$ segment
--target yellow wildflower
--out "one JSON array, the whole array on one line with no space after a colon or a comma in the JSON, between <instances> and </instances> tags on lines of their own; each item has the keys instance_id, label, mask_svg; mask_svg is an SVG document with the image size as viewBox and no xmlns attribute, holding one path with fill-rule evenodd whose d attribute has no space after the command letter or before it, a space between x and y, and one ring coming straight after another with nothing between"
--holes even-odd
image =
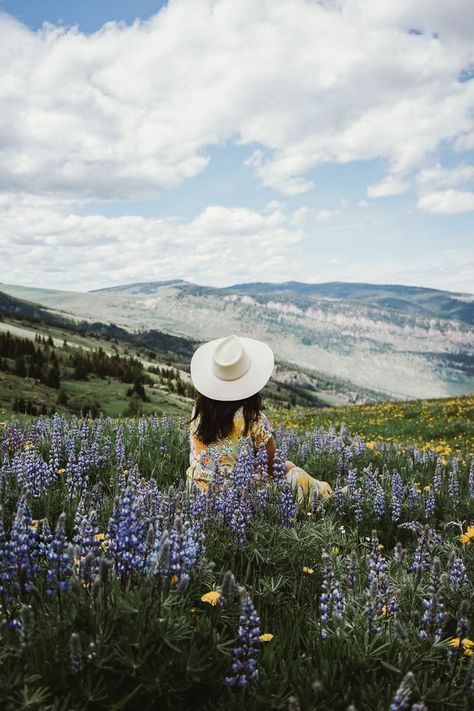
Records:
<instances>
[{"instance_id":1,"label":"yellow wildflower","mask_svg":"<svg viewBox=\"0 0 474 711\"><path fill-rule=\"evenodd\" d=\"M459 536L459 540L464 544L469 544L474 541L474 526L468 526L466 533L462 534Z\"/></svg>"},{"instance_id":2,"label":"yellow wildflower","mask_svg":"<svg viewBox=\"0 0 474 711\"><path fill-rule=\"evenodd\" d=\"M449 641L450 646L457 648L463 647L463 654L466 656L471 656L473 652L474 642L467 638L463 638L462 641L459 637L455 637Z\"/></svg>"},{"instance_id":3,"label":"yellow wildflower","mask_svg":"<svg viewBox=\"0 0 474 711\"><path fill-rule=\"evenodd\" d=\"M383 549L384 547L384 545L380 543L379 542L378 547L379 549Z\"/></svg>"},{"instance_id":4,"label":"yellow wildflower","mask_svg":"<svg viewBox=\"0 0 474 711\"><path fill-rule=\"evenodd\" d=\"M171 585L173 585L173 586L177 584L178 578L176 574L173 574L170 579Z\"/></svg>"},{"instance_id":5,"label":"yellow wildflower","mask_svg":"<svg viewBox=\"0 0 474 711\"><path fill-rule=\"evenodd\" d=\"M36 530L38 526L39 520L32 519L31 523L29 526L31 529L35 531Z\"/></svg>"},{"instance_id":6,"label":"yellow wildflower","mask_svg":"<svg viewBox=\"0 0 474 711\"><path fill-rule=\"evenodd\" d=\"M95 533L94 538L100 541L104 541L105 539L105 534L100 532L96 534Z\"/></svg>"},{"instance_id":7,"label":"yellow wildflower","mask_svg":"<svg viewBox=\"0 0 474 711\"><path fill-rule=\"evenodd\" d=\"M332 546L331 549L330 549L333 554L338 555L340 551L339 547L337 546Z\"/></svg>"},{"instance_id":8,"label":"yellow wildflower","mask_svg":"<svg viewBox=\"0 0 474 711\"><path fill-rule=\"evenodd\" d=\"M215 590L207 593L201 596L201 601L208 603L214 606L218 603L217 602L221 596L221 592Z\"/></svg>"},{"instance_id":9,"label":"yellow wildflower","mask_svg":"<svg viewBox=\"0 0 474 711\"><path fill-rule=\"evenodd\" d=\"M304 566L303 569L303 573L310 575L314 573L314 569L310 567L306 566Z\"/></svg>"},{"instance_id":10,"label":"yellow wildflower","mask_svg":"<svg viewBox=\"0 0 474 711\"><path fill-rule=\"evenodd\" d=\"M425 487L424 485L424 489L425 491L429 491L431 490L431 486L430 485L426 485Z\"/></svg>"},{"instance_id":11,"label":"yellow wildflower","mask_svg":"<svg viewBox=\"0 0 474 711\"><path fill-rule=\"evenodd\" d=\"M57 474L61 475L65 473L65 468L60 468L57 470Z\"/></svg>"},{"instance_id":12,"label":"yellow wildflower","mask_svg":"<svg viewBox=\"0 0 474 711\"><path fill-rule=\"evenodd\" d=\"M270 633L264 633L259 636L259 637L262 642L268 642L272 640L274 635Z\"/></svg>"}]
</instances>

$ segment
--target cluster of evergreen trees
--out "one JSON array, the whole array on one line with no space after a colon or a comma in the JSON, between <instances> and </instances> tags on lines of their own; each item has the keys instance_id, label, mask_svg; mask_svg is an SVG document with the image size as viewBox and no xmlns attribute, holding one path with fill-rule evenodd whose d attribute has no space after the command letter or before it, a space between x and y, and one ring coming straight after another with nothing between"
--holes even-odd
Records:
<instances>
[{"instance_id":1,"label":"cluster of evergreen trees","mask_svg":"<svg viewBox=\"0 0 474 711\"><path fill-rule=\"evenodd\" d=\"M55 411L54 407L48 410L48 407L44 404L38 405L29 399L21 397L19 398L15 398L12 405L12 410L19 413L31 415L35 416L40 415L53 415Z\"/></svg>"},{"instance_id":2,"label":"cluster of evergreen trees","mask_svg":"<svg viewBox=\"0 0 474 711\"><path fill-rule=\"evenodd\" d=\"M69 364L74 370L73 377L80 380L87 379L88 375L92 374L99 378L112 377L126 383L147 382L151 382L144 370L143 365L140 361L131 356L125 357L118 354L110 355L105 352L100 346L96 351L88 351L81 349L75 349L69 356Z\"/></svg>"},{"instance_id":3,"label":"cluster of evergreen trees","mask_svg":"<svg viewBox=\"0 0 474 711\"><path fill-rule=\"evenodd\" d=\"M191 398L195 396L195 391L192 383L186 382L182 380L180 372L177 368L168 368L156 366L151 366L147 369L151 372L160 376L160 382L166 385L170 392L175 392L179 395Z\"/></svg>"},{"instance_id":4,"label":"cluster of evergreen trees","mask_svg":"<svg viewBox=\"0 0 474 711\"><path fill-rule=\"evenodd\" d=\"M0 371L11 372L20 377L31 377L52 388L60 388L60 370L58 358L54 350L54 344L50 335L48 339L37 335L35 339L37 345L31 339L12 336L10 332L0 333ZM8 363L13 360L13 364Z\"/></svg>"}]
</instances>

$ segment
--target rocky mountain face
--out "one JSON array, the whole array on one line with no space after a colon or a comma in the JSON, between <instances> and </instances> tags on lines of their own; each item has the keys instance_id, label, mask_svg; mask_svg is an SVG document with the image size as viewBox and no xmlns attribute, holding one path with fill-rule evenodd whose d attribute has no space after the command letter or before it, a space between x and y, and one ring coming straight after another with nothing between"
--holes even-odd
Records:
<instances>
[{"instance_id":1,"label":"rocky mountain face","mask_svg":"<svg viewBox=\"0 0 474 711\"><path fill-rule=\"evenodd\" d=\"M390 399L404 399L462 394L474 391L474 296L417 287L344 283L306 284L297 282L240 284L223 288L206 287L179 280L133 284L83 293L0 285L0 290L15 297L30 300L63 316L115 324L133 333L155 329L201 342L233 333L265 340L273 348L284 379L284 364L300 370L302 383L309 387L334 387L340 395L346 390L347 400L360 401L362 392L369 399L385 396Z\"/></svg>"}]
</instances>

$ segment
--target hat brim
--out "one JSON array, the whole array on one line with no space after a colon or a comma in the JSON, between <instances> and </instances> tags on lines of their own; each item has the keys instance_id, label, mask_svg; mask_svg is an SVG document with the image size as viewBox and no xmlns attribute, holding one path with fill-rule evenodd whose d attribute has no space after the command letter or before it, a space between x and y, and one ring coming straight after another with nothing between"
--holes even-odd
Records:
<instances>
[{"instance_id":1,"label":"hat brim","mask_svg":"<svg viewBox=\"0 0 474 711\"><path fill-rule=\"evenodd\" d=\"M190 368L191 379L196 390L207 397L221 401L234 401L247 398L261 390L272 376L274 365L274 355L272 350L266 343L252 338L239 336L240 341L250 356L251 363L248 371L241 377L235 380L222 380L214 374L212 366L213 362L212 354L217 344L225 339L223 338L215 339L202 345L196 350L191 359Z\"/></svg>"}]
</instances>

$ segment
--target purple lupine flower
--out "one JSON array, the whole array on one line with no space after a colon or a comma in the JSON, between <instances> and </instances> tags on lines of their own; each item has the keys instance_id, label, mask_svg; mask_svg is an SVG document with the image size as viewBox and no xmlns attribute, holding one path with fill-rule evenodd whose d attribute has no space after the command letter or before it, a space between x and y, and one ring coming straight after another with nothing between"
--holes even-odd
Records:
<instances>
[{"instance_id":1,"label":"purple lupine flower","mask_svg":"<svg viewBox=\"0 0 474 711\"><path fill-rule=\"evenodd\" d=\"M87 443L83 441L78 456L75 455L69 459L66 465L66 484L71 496L80 496L82 492L86 490L89 479L88 470L90 463L87 450Z\"/></svg>"},{"instance_id":2,"label":"purple lupine flower","mask_svg":"<svg viewBox=\"0 0 474 711\"><path fill-rule=\"evenodd\" d=\"M66 591L69 585L69 578L72 571L70 557L68 553L68 545L66 540L65 521L65 514L64 512L59 516L53 540L50 543L49 548L46 554L46 560L48 565L47 576L47 594L52 595Z\"/></svg>"},{"instance_id":3,"label":"purple lupine flower","mask_svg":"<svg viewBox=\"0 0 474 711\"><path fill-rule=\"evenodd\" d=\"M394 551L394 557L396 561L399 565L402 565L405 559L406 553L406 549L402 546L401 542L397 542Z\"/></svg>"},{"instance_id":4,"label":"purple lupine flower","mask_svg":"<svg viewBox=\"0 0 474 711\"><path fill-rule=\"evenodd\" d=\"M255 478L260 481L265 481L269 478L268 469L268 455L267 450L265 444L260 443L256 456L255 461Z\"/></svg>"},{"instance_id":5,"label":"purple lupine flower","mask_svg":"<svg viewBox=\"0 0 474 711\"><path fill-rule=\"evenodd\" d=\"M431 538L429 525L425 525L419 537L417 547L415 551L411 567L411 571L415 574L415 579L418 583L424 572L430 569Z\"/></svg>"},{"instance_id":6,"label":"purple lupine flower","mask_svg":"<svg viewBox=\"0 0 474 711\"><path fill-rule=\"evenodd\" d=\"M273 463L273 481L278 484L284 481L286 472L285 466L286 458L282 448L277 447L275 453Z\"/></svg>"},{"instance_id":7,"label":"purple lupine flower","mask_svg":"<svg viewBox=\"0 0 474 711\"><path fill-rule=\"evenodd\" d=\"M413 512L418 506L420 502L421 498L420 494L416 485L414 484L408 488L408 509Z\"/></svg>"},{"instance_id":8,"label":"purple lupine flower","mask_svg":"<svg viewBox=\"0 0 474 711\"><path fill-rule=\"evenodd\" d=\"M431 519L434 515L436 508L436 502L433 493L429 491L424 501L424 514L425 520Z\"/></svg>"},{"instance_id":9,"label":"purple lupine flower","mask_svg":"<svg viewBox=\"0 0 474 711\"><path fill-rule=\"evenodd\" d=\"M379 542L376 531L372 530L371 548L368 558L368 569L369 567L368 579L369 587L367 591L367 606L368 612L372 612L377 615L383 614L386 617L400 609L396 595L389 595L388 584L388 564L386 559L381 550L383 547ZM371 624L373 633L379 631L379 629L372 620Z\"/></svg>"},{"instance_id":10,"label":"purple lupine flower","mask_svg":"<svg viewBox=\"0 0 474 711\"><path fill-rule=\"evenodd\" d=\"M324 550L321 556L323 567L323 574L319 601L320 623L320 630L322 639L326 639L328 635L327 624L333 622L336 624L341 623L346 604L344 596L341 589L340 582L335 575L331 556Z\"/></svg>"},{"instance_id":11,"label":"purple lupine flower","mask_svg":"<svg viewBox=\"0 0 474 711\"><path fill-rule=\"evenodd\" d=\"M445 619L444 604L441 599L441 566L440 559L436 556L433 561L430 578L429 591L428 596L423 598L422 602L423 612L420 623L420 628L417 636L421 639L431 638L434 643L439 641L442 636L442 630Z\"/></svg>"},{"instance_id":12,"label":"purple lupine flower","mask_svg":"<svg viewBox=\"0 0 474 711\"><path fill-rule=\"evenodd\" d=\"M150 558L150 567L153 574L160 574L162 578L168 578L174 575L177 583L181 589L186 586L190 579L189 574L192 570L205 555L204 532L197 522L183 521L180 516L176 516L173 527L170 531L164 530L159 538L154 541L152 554Z\"/></svg>"},{"instance_id":13,"label":"purple lupine flower","mask_svg":"<svg viewBox=\"0 0 474 711\"><path fill-rule=\"evenodd\" d=\"M339 482L336 481L334 489L334 496L336 513L341 517L343 517L345 513L346 507L346 497L342 489L340 483L340 479Z\"/></svg>"},{"instance_id":14,"label":"purple lupine flower","mask_svg":"<svg viewBox=\"0 0 474 711\"><path fill-rule=\"evenodd\" d=\"M135 500L136 485L133 480L129 480L127 486L115 500L114 510L108 524L107 537L110 541L109 552L114 561L115 571L120 577L122 589L124 589L133 571L138 570L142 563L143 548L147 527L147 519L141 515L140 509Z\"/></svg>"},{"instance_id":15,"label":"purple lupine flower","mask_svg":"<svg viewBox=\"0 0 474 711\"><path fill-rule=\"evenodd\" d=\"M378 482L375 490L374 503L373 503L376 520L380 520L383 516L385 512L385 493L383 488Z\"/></svg>"},{"instance_id":16,"label":"purple lupine flower","mask_svg":"<svg viewBox=\"0 0 474 711\"><path fill-rule=\"evenodd\" d=\"M436 461L435 470L433 475L432 484L434 492L440 493L442 486L443 481L442 474L442 461L439 456Z\"/></svg>"},{"instance_id":17,"label":"purple lupine flower","mask_svg":"<svg viewBox=\"0 0 474 711\"><path fill-rule=\"evenodd\" d=\"M398 471L394 470L392 474L391 480L391 484L392 496L397 498L401 500L404 494L404 486L402 478Z\"/></svg>"},{"instance_id":18,"label":"purple lupine flower","mask_svg":"<svg viewBox=\"0 0 474 711\"><path fill-rule=\"evenodd\" d=\"M348 487L349 498L351 501L354 494L358 487L357 469L350 469L347 475L346 480L346 484Z\"/></svg>"},{"instance_id":19,"label":"purple lupine flower","mask_svg":"<svg viewBox=\"0 0 474 711\"><path fill-rule=\"evenodd\" d=\"M245 450L242 450L239 455L237 460L234 465L230 477L234 487L239 488L245 487L249 479L248 474L246 463L247 454Z\"/></svg>"},{"instance_id":20,"label":"purple lupine flower","mask_svg":"<svg viewBox=\"0 0 474 711\"><path fill-rule=\"evenodd\" d=\"M388 711L404 711L411 708L411 700L415 683L415 678L412 672L408 672L403 679L393 698Z\"/></svg>"},{"instance_id":21,"label":"purple lupine flower","mask_svg":"<svg viewBox=\"0 0 474 711\"><path fill-rule=\"evenodd\" d=\"M353 549L350 554L348 563L347 567L346 578L349 589L354 596L355 590L357 575L357 557L356 553Z\"/></svg>"},{"instance_id":22,"label":"purple lupine flower","mask_svg":"<svg viewBox=\"0 0 474 711\"><path fill-rule=\"evenodd\" d=\"M315 451L318 452L322 450L323 448L324 439L323 432L322 428L318 428L314 430L313 441L313 446Z\"/></svg>"},{"instance_id":23,"label":"purple lupine flower","mask_svg":"<svg viewBox=\"0 0 474 711\"><path fill-rule=\"evenodd\" d=\"M14 594L23 594L32 590L32 581L41 568L36 562L37 542L31 515L31 511L26 496L22 496L18 502L16 513L13 522L10 534L9 549L10 553L9 557L15 572L13 576L12 589Z\"/></svg>"},{"instance_id":24,"label":"purple lupine flower","mask_svg":"<svg viewBox=\"0 0 474 711\"><path fill-rule=\"evenodd\" d=\"M469 496L471 499L474 498L474 458L473 456L470 463L470 467L468 477L468 484Z\"/></svg>"},{"instance_id":25,"label":"purple lupine flower","mask_svg":"<svg viewBox=\"0 0 474 711\"><path fill-rule=\"evenodd\" d=\"M293 525L296 517L296 506L290 483L285 481L281 486L280 522L282 526L289 527Z\"/></svg>"},{"instance_id":26,"label":"purple lupine flower","mask_svg":"<svg viewBox=\"0 0 474 711\"><path fill-rule=\"evenodd\" d=\"M64 422L63 418L57 413L53 417L51 435L52 452L51 453L51 464L54 471L57 471L61 465L62 461L63 432Z\"/></svg>"},{"instance_id":27,"label":"purple lupine flower","mask_svg":"<svg viewBox=\"0 0 474 711\"><path fill-rule=\"evenodd\" d=\"M44 519L39 520L36 530L36 536L37 540L36 547L36 558L41 560L41 558L45 559L51 543L53 537L49 523L47 518L42 518Z\"/></svg>"},{"instance_id":28,"label":"purple lupine flower","mask_svg":"<svg viewBox=\"0 0 474 711\"><path fill-rule=\"evenodd\" d=\"M13 600L12 589L14 574L14 561L10 543L7 539L6 533L4 528L3 515L3 511L0 511L0 598L2 601L4 609Z\"/></svg>"},{"instance_id":29,"label":"purple lupine flower","mask_svg":"<svg viewBox=\"0 0 474 711\"><path fill-rule=\"evenodd\" d=\"M238 587L233 574L231 571L227 571L224 575L221 586L221 594L217 602L217 607L222 607L228 603L238 591Z\"/></svg>"},{"instance_id":30,"label":"purple lupine flower","mask_svg":"<svg viewBox=\"0 0 474 711\"><path fill-rule=\"evenodd\" d=\"M118 471L122 471L125 467L125 448L121 429L117 427L115 433L115 456L116 466Z\"/></svg>"},{"instance_id":31,"label":"purple lupine flower","mask_svg":"<svg viewBox=\"0 0 474 711\"><path fill-rule=\"evenodd\" d=\"M189 515L193 518L200 519L205 518L206 513L207 509L207 495L204 491L200 491L198 487L194 487L190 495L189 500L188 507Z\"/></svg>"},{"instance_id":32,"label":"purple lupine flower","mask_svg":"<svg viewBox=\"0 0 474 711\"><path fill-rule=\"evenodd\" d=\"M394 494L392 494L390 509L391 507L391 520L395 523L400 519L401 513L401 498Z\"/></svg>"},{"instance_id":33,"label":"purple lupine flower","mask_svg":"<svg viewBox=\"0 0 474 711\"><path fill-rule=\"evenodd\" d=\"M369 465L363 469L363 486L364 494L375 495L377 488L379 484L377 480L377 476L372 467L372 463L369 463Z\"/></svg>"},{"instance_id":34,"label":"purple lupine flower","mask_svg":"<svg viewBox=\"0 0 474 711\"><path fill-rule=\"evenodd\" d=\"M460 489L458 474L458 467L454 465L458 460L454 460L452 464L452 469L450 473L448 486L448 490L451 497L454 503L457 503L459 496L459 487Z\"/></svg>"},{"instance_id":35,"label":"purple lupine flower","mask_svg":"<svg viewBox=\"0 0 474 711\"><path fill-rule=\"evenodd\" d=\"M85 560L88 554L92 553L95 558L99 555L101 543L99 539L99 535L97 519L97 515L95 511L91 511L90 516L83 516L77 534L72 538L76 546L76 554L79 560L79 577L84 580L84 572Z\"/></svg>"},{"instance_id":36,"label":"purple lupine flower","mask_svg":"<svg viewBox=\"0 0 474 711\"><path fill-rule=\"evenodd\" d=\"M363 505L361 492L357 491L353 498L355 503L354 513L354 517L356 524L362 523L363 515Z\"/></svg>"},{"instance_id":37,"label":"purple lupine flower","mask_svg":"<svg viewBox=\"0 0 474 711\"><path fill-rule=\"evenodd\" d=\"M460 642L457 647L452 647L448 652L449 659L458 658L463 654L464 650L461 642L464 638L468 637L469 625L468 617L469 613L469 602L467 599L463 599L460 604L458 612L456 631L456 636L459 638Z\"/></svg>"},{"instance_id":38,"label":"purple lupine flower","mask_svg":"<svg viewBox=\"0 0 474 711\"><path fill-rule=\"evenodd\" d=\"M20 620L21 626L19 630L20 645L23 650L27 649L31 644L33 634L34 620L33 611L30 605L22 604L20 611Z\"/></svg>"},{"instance_id":39,"label":"purple lupine flower","mask_svg":"<svg viewBox=\"0 0 474 711\"><path fill-rule=\"evenodd\" d=\"M448 576L449 574L448 583L450 588L455 591L462 586L469 583L469 579L466 573L466 568L461 558L456 555L455 551L452 551L448 561Z\"/></svg>"},{"instance_id":40,"label":"purple lupine flower","mask_svg":"<svg viewBox=\"0 0 474 711\"><path fill-rule=\"evenodd\" d=\"M425 466L429 464L431 458L430 457L430 453L428 450L424 450L422 456L422 462Z\"/></svg>"},{"instance_id":41,"label":"purple lupine flower","mask_svg":"<svg viewBox=\"0 0 474 711\"><path fill-rule=\"evenodd\" d=\"M246 540L246 530L251 517L246 498L237 495L234 499L234 505L230 520L230 529L232 530L234 542L237 548L241 549L245 546Z\"/></svg>"},{"instance_id":42,"label":"purple lupine flower","mask_svg":"<svg viewBox=\"0 0 474 711\"><path fill-rule=\"evenodd\" d=\"M269 500L269 488L259 488L255 493L255 513L257 514L263 511L267 507Z\"/></svg>"},{"instance_id":43,"label":"purple lupine flower","mask_svg":"<svg viewBox=\"0 0 474 711\"><path fill-rule=\"evenodd\" d=\"M54 477L50 463L45 462L39 452L34 447L29 447L16 455L12 463L12 469L16 476L20 488L28 491L31 496L36 497L40 496L52 484Z\"/></svg>"},{"instance_id":44,"label":"purple lupine flower","mask_svg":"<svg viewBox=\"0 0 474 711\"><path fill-rule=\"evenodd\" d=\"M381 630L381 626L377 624L375 620L379 613L379 600L377 579L373 579L366 590L366 600L364 608L364 614L367 618L369 623L369 630L371 634L378 634Z\"/></svg>"},{"instance_id":45,"label":"purple lupine flower","mask_svg":"<svg viewBox=\"0 0 474 711\"><path fill-rule=\"evenodd\" d=\"M260 619L249 595L245 589L241 589L240 593L241 597L241 612L239 620L239 626L236 646L233 651L234 656L231 665L231 674L224 679L227 686L247 687L250 682L259 678L259 672L257 666L257 657L260 651L261 642L260 637Z\"/></svg>"}]
</instances>

